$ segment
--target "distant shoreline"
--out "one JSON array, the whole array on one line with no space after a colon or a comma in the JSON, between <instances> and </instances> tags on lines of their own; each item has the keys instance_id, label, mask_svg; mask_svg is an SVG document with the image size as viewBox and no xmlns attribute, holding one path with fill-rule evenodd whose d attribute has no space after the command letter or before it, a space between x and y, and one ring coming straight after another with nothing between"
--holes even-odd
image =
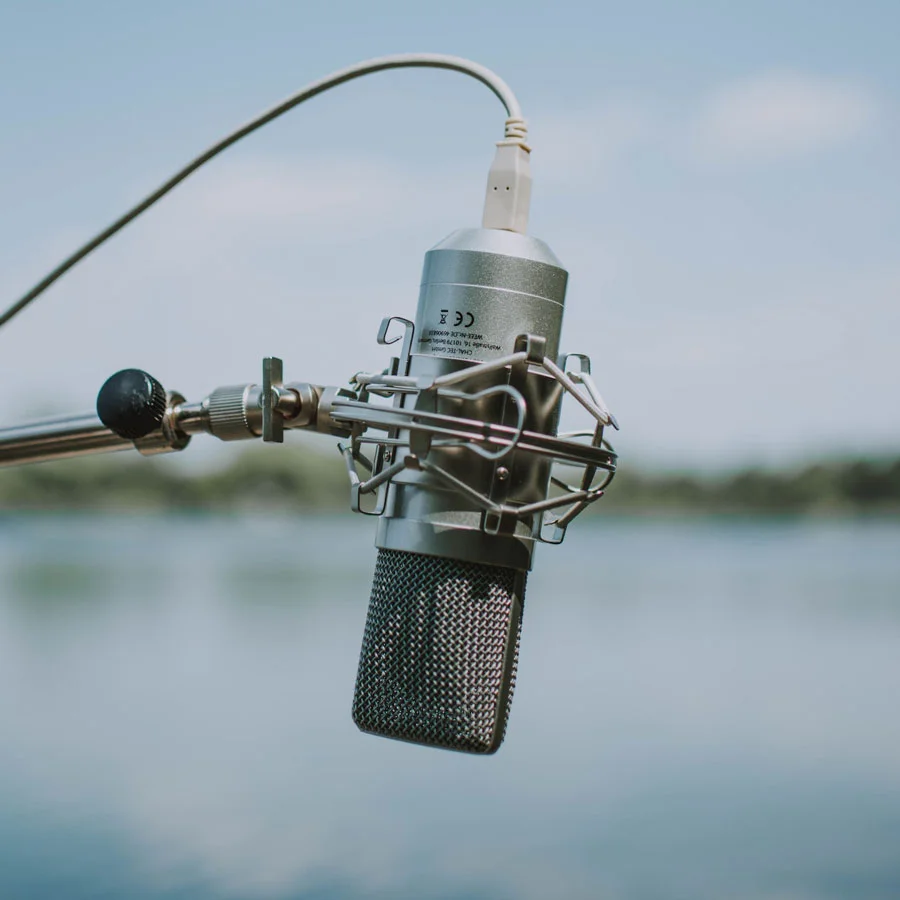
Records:
<instances>
[{"instance_id":1,"label":"distant shoreline","mask_svg":"<svg viewBox=\"0 0 900 900\"><path fill-rule=\"evenodd\" d=\"M166 464L168 460L111 455L0 469L0 514L31 511L162 512L207 513L269 511L341 512L349 507L349 487L345 471L337 457L298 448L274 454L257 447L242 451L228 467L201 473ZM900 518L900 459L854 459L812 463L787 469L757 469L710 477L693 472L663 473L622 468L605 496L584 515L609 514L659 518L668 516L814 518Z\"/></svg>"}]
</instances>

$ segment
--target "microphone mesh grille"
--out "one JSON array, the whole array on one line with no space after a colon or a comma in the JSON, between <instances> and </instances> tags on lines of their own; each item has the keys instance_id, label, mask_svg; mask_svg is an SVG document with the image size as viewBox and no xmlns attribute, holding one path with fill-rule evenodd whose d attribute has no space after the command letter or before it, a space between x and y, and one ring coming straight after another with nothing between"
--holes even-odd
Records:
<instances>
[{"instance_id":1,"label":"microphone mesh grille","mask_svg":"<svg viewBox=\"0 0 900 900\"><path fill-rule=\"evenodd\" d=\"M514 569L400 551L379 549L361 652L353 706L353 720L364 731L402 740L473 753L493 753L503 740L515 681L526 575Z\"/></svg>"}]
</instances>

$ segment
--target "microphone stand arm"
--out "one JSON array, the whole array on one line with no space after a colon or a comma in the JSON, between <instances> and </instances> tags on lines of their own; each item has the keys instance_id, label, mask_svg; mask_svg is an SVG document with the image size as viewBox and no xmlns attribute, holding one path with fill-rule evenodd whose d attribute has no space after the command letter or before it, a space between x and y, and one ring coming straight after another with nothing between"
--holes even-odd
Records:
<instances>
[{"instance_id":1,"label":"microphone stand arm","mask_svg":"<svg viewBox=\"0 0 900 900\"><path fill-rule=\"evenodd\" d=\"M104 421L97 412L52 418L0 429L0 467L134 449L145 455L180 451L188 445L192 436L204 433L229 441L262 437L264 441L282 442L284 428L314 428L322 401L349 392L302 383L283 384L281 376L282 362L274 357L264 360L263 383L219 387L200 403L189 403L177 392L166 393L154 378L138 370L125 370L109 378L98 396L98 408L105 409ZM165 395L165 405L160 408L145 433L134 436L136 420L147 412L151 391L136 397L130 383L137 372L155 389ZM330 424L325 431L340 436L349 436L350 431ZM114 415L108 414L111 405Z\"/></svg>"},{"instance_id":2,"label":"microphone stand arm","mask_svg":"<svg viewBox=\"0 0 900 900\"><path fill-rule=\"evenodd\" d=\"M0 467L135 448L135 444L131 440L119 436L106 427L94 413L43 420L22 425L0 429Z\"/></svg>"}]
</instances>

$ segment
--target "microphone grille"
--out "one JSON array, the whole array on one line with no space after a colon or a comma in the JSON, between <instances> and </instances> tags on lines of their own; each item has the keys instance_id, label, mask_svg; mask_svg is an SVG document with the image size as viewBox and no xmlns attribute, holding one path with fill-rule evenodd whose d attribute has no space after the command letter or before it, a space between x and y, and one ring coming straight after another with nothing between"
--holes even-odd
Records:
<instances>
[{"instance_id":1,"label":"microphone grille","mask_svg":"<svg viewBox=\"0 0 900 900\"><path fill-rule=\"evenodd\" d=\"M526 573L511 568L474 563L402 551L381 549L378 554L354 695L353 718L360 729L387 737L472 753L494 753L503 740L515 683Z\"/></svg>"}]
</instances>

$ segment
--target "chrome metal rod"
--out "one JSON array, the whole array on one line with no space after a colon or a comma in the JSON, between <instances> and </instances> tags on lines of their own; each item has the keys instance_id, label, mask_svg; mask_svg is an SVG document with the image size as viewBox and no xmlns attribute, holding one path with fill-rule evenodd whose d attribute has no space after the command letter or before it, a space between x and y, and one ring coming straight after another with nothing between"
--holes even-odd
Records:
<instances>
[{"instance_id":1,"label":"chrome metal rod","mask_svg":"<svg viewBox=\"0 0 900 900\"><path fill-rule=\"evenodd\" d=\"M172 411L172 420L179 430L189 435L205 433L210 433L209 415L209 407L201 402L193 403L184 402L176 405Z\"/></svg>"},{"instance_id":2,"label":"chrome metal rod","mask_svg":"<svg viewBox=\"0 0 900 900\"><path fill-rule=\"evenodd\" d=\"M84 455L94 453L134 449L134 442L117 435L103 425L95 413L44 420L0 430L0 467Z\"/></svg>"}]
</instances>

